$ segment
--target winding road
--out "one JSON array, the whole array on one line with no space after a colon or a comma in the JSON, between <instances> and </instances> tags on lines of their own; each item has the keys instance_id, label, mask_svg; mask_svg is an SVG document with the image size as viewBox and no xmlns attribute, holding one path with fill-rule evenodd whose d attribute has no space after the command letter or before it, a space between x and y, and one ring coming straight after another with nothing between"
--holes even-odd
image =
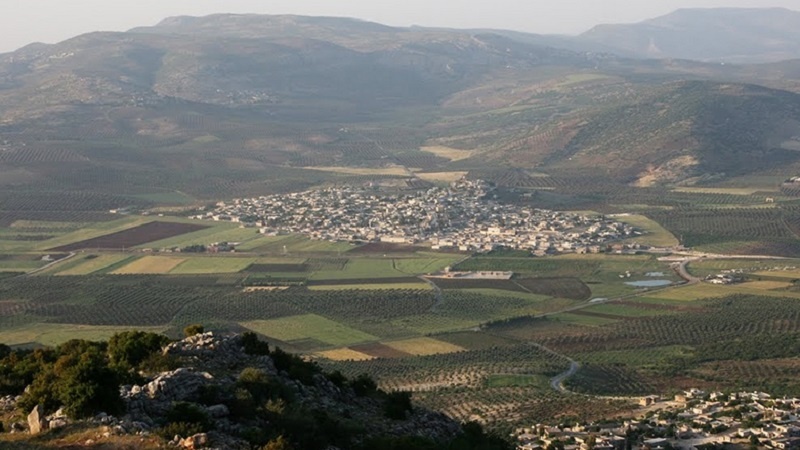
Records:
<instances>
[{"instance_id":1,"label":"winding road","mask_svg":"<svg viewBox=\"0 0 800 450\"><path fill-rule=\"evenodd\" d=\"M580 368L580 364L576 361L570 359L570 366L568 370L552 378L550 382L551 387L556 391L561 393L565 393L569 392L564 386L563 382L570 377L577 373L578 369Z\"/></svg>"}]
</instances>

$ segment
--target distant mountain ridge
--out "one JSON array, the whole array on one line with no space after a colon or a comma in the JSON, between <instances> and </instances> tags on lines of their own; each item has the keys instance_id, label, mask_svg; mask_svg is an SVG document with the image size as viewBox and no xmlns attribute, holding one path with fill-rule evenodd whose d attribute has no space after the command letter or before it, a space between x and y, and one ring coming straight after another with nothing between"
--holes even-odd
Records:
<instances>
[{"instance_id":1,"label":"distant mountain ridge","mask_svg":"<svg viewBox=\"0 0 800 450\"><path fill-rule=\"evenodd\" d=\"M217 15L197 18L169 18L158 25L124 32L91 32L54 45L34 45L0 56L0 185L3 189L83 192L128 195L180 192L204 200L304 189L323 183L372 180L371 170L414 179L414 172L472 172L493 166L577 174L602 170L603 176L623 184L668 184L783 167L800 159L795 142L800 130L800 79L800 61L746 67L674 60L624 58L606 51L607 44L593 44L593 50L581 50L578 39L489 30L459 30L390 27L352 19L287 16ZM457 157L449 151L429 152L428 147L455 148ZM352 166L366 172L336 170ZM0 201L0 210L14 208Z\"/></svg>"},{"instance_id":2,"label":"distant mountain ridge","mask_svg":"<svg viewBox=\"0 0 800 450\"><path fill-rule=\"evenodd\" d=\"M635 24L613 25L599 25L580 35L578 39L583 42L591 42L617 49L620 53L649 58L671 58L734 63L755 63L772 62L800 57L800 12L782 8L715 8L711 9L681 9L667 15Z\"/></svg>"}]
</instances>

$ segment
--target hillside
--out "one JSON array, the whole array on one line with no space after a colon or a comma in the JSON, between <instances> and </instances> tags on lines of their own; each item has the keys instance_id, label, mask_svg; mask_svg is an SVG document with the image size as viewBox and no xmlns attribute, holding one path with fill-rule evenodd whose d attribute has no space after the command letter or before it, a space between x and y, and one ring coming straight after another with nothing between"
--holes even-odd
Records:
<instances>
[{"instance_id":1,"label":"hillside","mask_svg":"<svg viewBox=\"0 0 800 450\"><path fill-rule=\"evenodd\" d=\"M165 444L190 449L324 449L415 448L506 449L504 442L484 436L477 423L464 428L444 415L413 406L410 393L378 391L373 380L364 375L349 381L339 373L326 373L318 366L258 340L255 334L219 336L202 332L172 343L164 336L145 332L126 332L115 335L107 343L72 340L52 349L16 352L1 346L0 392L5 396L0 404L0 418L10 426L11 437L0 436L0 448L63 448L65 442L93 448L127 448L138 440L138 448L163 448Z\"/></svg>"},{"instance_id":2,"label":"hillside","mask_svg":"<svg viewBox=\"0 0 800 450\"><path fill-rule=\"evenodd\" d=\"M735 63L771 62L800 57L796 43L800 35L800 12L779 8L754 8L750 9L728 8L711 9L682 9L661 17L635 24L623 25L599 25L581 35L581 40L614 48L623 53L649 58L672 58Z\"/></svg>"},{"instance_id":3,"label":"hillside","mask_svg":"<svg viewBox=\"0 0 800 450\"><path fill-rule=\"evenodd\" d=\"M437 177L510 166L547 171L591 171L622 184L634 182L644 173L668 165L654 182L678 182L697 177L741 174L794 161L794 154L775 150L794 135L796 96L781 90L798 88L793 63L747 67L732 67L701 63L627 59L579 49L560 38L505 32L388 27L358 20L288 16L220 15L198 18L182 17L123 33L91 33L53 45L33 45L0 57L0 222L61 216L68 212L95 220L115 208L181 204L302 189L325 183L361 183L387 179L394 185L425 186ZM743 83L768 85L775 89L760 89ZM730 116L737 126L724 128ZM555 48L561 42L574 50Z\"/></svg>"}]
</instances>

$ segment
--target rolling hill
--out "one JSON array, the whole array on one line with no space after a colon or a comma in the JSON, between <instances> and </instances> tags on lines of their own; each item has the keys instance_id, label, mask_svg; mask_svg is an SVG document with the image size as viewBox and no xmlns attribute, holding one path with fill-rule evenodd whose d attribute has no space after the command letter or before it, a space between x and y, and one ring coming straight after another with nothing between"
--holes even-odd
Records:
<instances>
[{"instance_id":1,"label":"rolling hill","mask_svg":"<svg viewBox=\"0 0 800 450\"><path fill-rule=\"evenodd\" d=\"M599 25L581 35L579 40L607 46L627 55L649 58L673 58L734 63L745 63L772 62L800 57L796 43L800 37L800 12L779 8L718 8L714 9L682 9L667 15L636 24L622 25Z\"/></svg>"},{"instance_id":2,"label":"rolling hill","mask_svg":"<svg viewBox=\"0 0 800 450\"><path fill-rule=\"evenodd\" d=\"M743 67L685 61L638 60L589 51L553 47L562 39L517 33L392 27L350 19L285 16L219 15L199 18L181 17L122 33L90 33L53 45L31 45L0 58L0 209L35 217L44 200L59 197L57 204L99 212L115 206L184 203L307 188L322 183L361 183L386 178L396 185L424 186L430 177L413 178L414 172L471 172L506 167L550 173L595 174L617 184L664 184L723 177L790 165L795 163L799 97L785 89L797 88L795 62Z\"/></svg>"}]
</instances>

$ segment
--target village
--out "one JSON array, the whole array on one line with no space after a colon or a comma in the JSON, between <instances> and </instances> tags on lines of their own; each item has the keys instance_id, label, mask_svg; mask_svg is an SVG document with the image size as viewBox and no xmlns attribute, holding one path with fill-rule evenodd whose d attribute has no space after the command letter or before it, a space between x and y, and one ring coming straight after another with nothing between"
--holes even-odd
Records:
<instances>
[{"instance_id":1,"label":"village","mask_svg":"<svg viewBox=\"0 0 800 450\"><path fill-rule=\"evenodd\" d=\"M432 250L449 249L477 252L494 250L499 247L531 251L536 256L564 253L599 253L612 243L642 234L630 225L602 217L544 210L501 203L495 200L491 187L487 182L462 179L446 187L436 187L420 191L388 194L373 189L350 187L334 187L287 194L219 202L214 210L191 216L196 219L238 222L243 226L258 228L259 232L270 235L287 234L301 234L313 239L336 241L431 245Z\"/></svg>"},{"instance_id":2,"label":"village","mask_svg":"<svg viewBox=\"0 0 800 450\"><path fill-rule=\"evenodd\" d=\"M642 413L639 418L598 423L551 426L537 424L529 428L517 429L515 435L518 443L517 450L620 450L643 449L648 450L738 448L762 448L784 450L800 448L800 398L774 398L765 392L742 392L726 394L721 392L708 393L698 389L692 389L680 393L668 401L652 395L639 400Z\"/></svg>"}]
</instances>

